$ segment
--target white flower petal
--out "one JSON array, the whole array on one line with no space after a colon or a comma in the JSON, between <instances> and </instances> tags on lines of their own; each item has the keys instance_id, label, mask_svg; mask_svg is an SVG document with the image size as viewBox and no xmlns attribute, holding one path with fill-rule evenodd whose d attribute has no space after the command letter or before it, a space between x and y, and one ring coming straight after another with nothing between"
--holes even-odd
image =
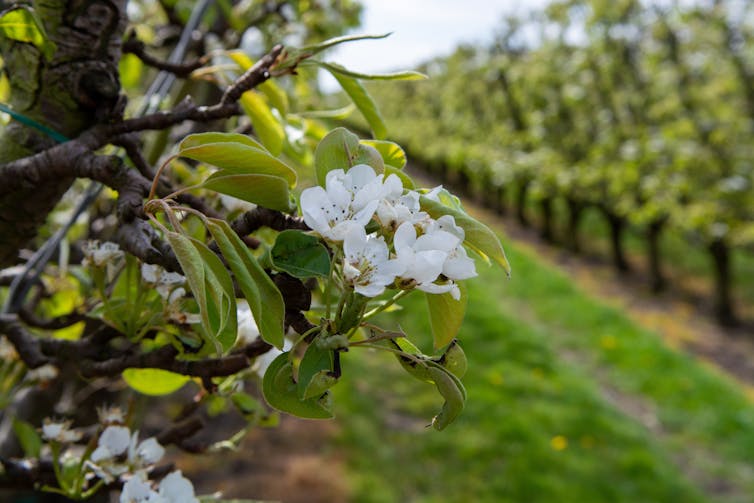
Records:
<instances>
[{"instance_id":1,"label":"white flower petal","mask_svg":"<svg viewBox=\"0 0 754 503\"><path fill-rule=\"evenodd\" d=\"M198 500L195 496L193 484L187 478L183 477L181 471L177 470L167 475L159 484L159 495L171 503L198 503Z\"/></svg>"},{"instance_id":2,"label":"white flower petal","mask_svg":"<svg viewBox=\"0 0 754 503\"><path fill-rule=\"evenodd\" d=\"M108 426L99 437L98 446L107 449L112 456L117 456L124 453L128 449L131 439L131 434L129 429L124 426Z\"/></svg>"}]
</instances>

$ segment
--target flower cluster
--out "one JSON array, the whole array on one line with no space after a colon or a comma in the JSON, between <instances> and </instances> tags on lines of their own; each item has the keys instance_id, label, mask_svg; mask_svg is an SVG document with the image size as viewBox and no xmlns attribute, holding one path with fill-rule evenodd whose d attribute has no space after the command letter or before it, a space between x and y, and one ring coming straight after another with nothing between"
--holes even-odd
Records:
<instances>
[{"instance_id":1,"label":"flower cluster","mask_svg":"<svg viewBox=\"0 0 754 503\"><path fill-rule=\"evenodd\" d=\"M456 281L476 276L475 264L463 247L464 231L449 214L436 220L420 209L419 192L404 189L401 179L394 174L387 176L377 175L370 166L359 164L348 170L333 170L327 174L325 187L316 186L302 191L301 206L305 223L324 239L337 246L342 244L343 258L342 270L344 281L358 293L367 297L375 297L392 285L405 290L416 288L426 292L438 294L449 292L457 300L461 296ZM427 195L433 198L434 191Z\"/></svg>"},{"instance_id":2,"label":"flower cluster","mask_svg":"<svg viewBox=\"0 0 754 503\"><path fill-rule=\"evenodd\" d=\"M97 440L96 446L91 450L87 449L84 459L75 463L83 469L78 476L87 480L95 478L100 479L100 484L109 484L119 479L125 481L120 498L120 503L198 503L192 484L180 471L173 471L161 480L156 486L148 480L148 474L152 467L164 457L165 449L153 436L140 441L138 431L133 432L124 424L125 416L119 407L110 407L99 410L99 422L104 427ZM60 455L59 447L78 442L82 439L82 432L71 428L71 422L46 419L42 427L42 437L50 443L54 456ZM71 449L65 456L69 456L77 449Z\"/></svg>"}]
</instances>

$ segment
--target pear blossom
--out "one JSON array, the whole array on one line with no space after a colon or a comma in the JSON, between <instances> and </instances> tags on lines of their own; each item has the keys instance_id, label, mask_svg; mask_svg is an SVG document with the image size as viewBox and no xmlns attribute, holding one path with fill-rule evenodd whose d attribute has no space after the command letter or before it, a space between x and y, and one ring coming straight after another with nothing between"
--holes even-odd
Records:
<instances>
[{"instance_id":1,"label":"pear blossom","mask_svg":"<svg viewBox=\"0 0 754 503\"><path fill-rule=\"evenodd\" d=\"M151 485L148 480L145 480L140 474L136 474L128 479L123 486L119 501L122 503L140 503L156 501L155 497L160 495L153 490Z\"/></svg>"},{"instance_id":2,"label":"pear blossom","mask_svg":"<svg viewBox=\"0 0 754 503\"><path fill-rule=\"evenodd\" d=\"M242 345L251 343L259 337L259 330L254 318L250 307L248 303L245 299L239 299L237 302L237 313L238 327L237 344Z\"/></svg>"},{"instance_id":3,"label":"pear blossom","mask_svg":"<svg viewBox=\"0 0 754 503\"><path fill-rule=\"evenodd\" d=\"M125 453L129 446L131 441L131 434L129 429L124 426L108 426L102 433L99 438L97 447L92 453L90 458L93 462L97 462L113 458Z\"/></svg>"},{"instance_id":4,"label":"pear blossom","mask_svg":"<svg viewBox=\"0 0 754 503\"><path fill-rule=\"evenodd\" d=\"M48 418L44 420L42 428L42 435L46 440L55 441L63 443L70 443L75 442L81 439L82 432L70 429L71 423L70 421L54 421Z\"/></svg>"},{"instance_id":5,"label":"pear blossom","mask_svg":"<svg viewBox=\"0 0 754 503\"><path fill-rule=\"evenodd\" d=\"M83 261L84 265L92 265L98 267L103 267L111 264L115 264L124 258L125 254L116 243L110 242L101 243L95 240L90 240L83 244L83 252L85 257Z\"/></svg>"},{"instance_id":6,"label":"pear blossom","mask_svg":"<svg viewBox=\"0 0 754 503\"><path fill-rule=\"evenodd\" d=\"M373 217L384 191L382 177L378 177L370 166L359 164L346 171L340 169L331 171L327 174L325 188L317 186L306 189L301 193L301 206L304 220L307 225L326 239L336 242L342 242L351 226L365 227Z\"/></svg>"},{"instance_id":7,"label":"pear blossom","mask_svg":"<svg viewBox=\"0 0 754 503\"><path fill-rule=\"evenodd\" d=\"M99 421L104 425L119 424L123 424L125 420L125 416L121 408L117 406L108 407L107 406L100 408L97 409Z\"/></svg>"},{"instance_id":8,"label":"pear blossom","mask_svg":"<svg viewBox=\"0 0 754 503\"><path fill-rule=\"evenodd\" d=\"M446 261L450 254L461 242L460 238L449 232L439 229L435 229L431 232L417 237L416 229L412 224L405 222L397 229L394 239L394 246L398 259L405 268L404 272L400 275L399 286L406 289L415 288L430 293L437 294L449 292L457 301L460 297L460 291L455 283L451 280L440 283L436 282L442 273Z\"/></svg>"},{"instance_id":9,"label":"pear blossom","mask_svg":"<svg viewBox=\"0 0 754 503\"><path fill-rule=\"evenodd\" d=\"M176 287L185 284L186 280L184 276L178 273L169 272L157 265L143 263L141 267L141 272L142 278L147 284L155 287L160 296L170 304L180 297L185 296L185 289ZM177 295L176 292L182 292Z\"/></svg>"},{"instance_id":10,"label":"pear blossom","mask_svg":"<svg viewBox=\"0 0 754 503\"><path fill-rule=\"evenodd\" d=\"M179 469L167 475L159 484L159 494L165 503L200 503L195 495L194 488L190 480L184 477Z\"/></svg>"},{"instance_id":11,"label":"pear blossom","mask_svg":"<svg viewBox=\"0 0 754 503\"><path fill-rule=\"evenodd\" d=\"M382 228L390 232L394 231L404 222L410 222L414 224L418 224L425 221L429 221L429 217L426 212L420 211L419 197L419 193L415 191L409 191L404 194L404 189L401 180L395 175L391 175L385 180L384 187L384 196L379 203L376 214L378 220Z\"/></svg>"},{"instance_id":12,"label":"pear blossom","mask_svg":"<svg viewBox=\"0 0 754 503\"><path fill-rule=\"evenodd\" d=\"M343 248L345 257L343 267L343 272L346 282L353 286L356 292L367 297L374 297L381 294L386 286L394 282L396 276L404 271L404 265L398 260L389 258L389 251L383 236L367 235L363 227L353 227L345 237Z\"/></svg>"},{"instance_id":13,"label":"pear blossom","mask_svg":"<svg viewBox=\"0 0 754 503\"><path fill-rule=\"evenodd\" d=\"M138 466L142 466L151 465L159 461L164 456L165 450L154 437L150 437L137 444L138 440L138 432L134 432L129 447L128 460L130 464L134 464Z\"/></svg>"},{"instance_id":14,"label":"pear blossom","mask_svg":"<svg viewBox=\"0 0 754 503\"><path fill-rule=\"evenodd\" d=\"M457 225L452 215L444 215L435 221L436 229L452 234L459 239L459 243L454 248L450 250L447 258L443 266L442 274L446 277L453 280L462 280L477 276L474 260L470 258L462 244L465 238L465 232L463 228Z\"/></svg>"}]
</instances>

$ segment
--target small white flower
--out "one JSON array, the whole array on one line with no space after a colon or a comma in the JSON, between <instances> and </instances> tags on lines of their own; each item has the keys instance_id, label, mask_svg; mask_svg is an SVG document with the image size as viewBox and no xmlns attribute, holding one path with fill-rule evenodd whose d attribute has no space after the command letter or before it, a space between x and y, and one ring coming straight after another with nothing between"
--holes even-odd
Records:
<instances>
[{"instance_id":1,"label":"small white flower","mask_svg":"<svg viewBox=\"0 0 754 503\"><path fill-rule=\"evenodd\" d=\"M407 222L400 225L395 234L394 245L398 260L402 263L405 269L400 276L399 285L403 288L409 289L414 287L426 292L436 294L449 292L456 298L460 298L460 292L456 284L451 281L439 284L435 282L443 271L445 263L451 251L459 245L460 239L449 232L437 229L430 233L417 237L416 230L412 224Z\"/></svg>"},{"instance_id":2,"label":"small white flower","mask_svg":"<svg viewBox=\"0 0 754 503\"><path fill-rule=\"evenodd\" d=\"M152 498L159 495L152 488L148 480L143 479L141 474L136 474L127 480L123 486L119 501L122 503L142 503L156 501Z\"/></svg>"},{"instance_id":3,"label":"small white flower","mask_svg":"<svg viewBox=\"0 0 754 503\"><path fill-rule=\"evenodd\" d=\"M160 296L170 304L176 301L176 299L185 295L185 289L181 288L175 288L185 284L186 278L179 273L169 272L157 265L143 263L141 267L141 272L142 278L147 284L155 287ZM181 291L181 295L176 295L176 291Z\"/></svg>"},{"instance_id":4,"label":"small white flower","mask_svg":"<svg viewBox=\"0 0 754 503\"><path fill-rule=\"evenodd\" d=\"M259 337L259 330L247 301L243 299L239 299L237 302L237 311L238 329L237 344L243 345L251 343Z\"/></svg>"},{"instance_id":5,"label":"small white flower","mask_svg":"<svg viewBox=\"0 0 754 503\"><path fill-rule=\"evenodd\" d=\"M444 215L435 221L437 229L452 234L458 238L460 242L456 247L449 251L448 257L444 263L442 274L448 278L454 280L462 280L477 276L474 259L469 258L463 244L465 237L465 233L464 229L456 224L452 215Z\"/></svg>"},{"instance_id":6,"label":"small white flower","mask_svg":"<svg viewBox=\"0 0 754 503\"><path fill-rule=\"evenodd\" d=\"M83 262L84 265L93 265L97 267L103 267L107 265L119 263L125 256L116 243L110 242L101 243L96 241L87 241L83 246L83 251L85 258Z\"/></svg>"},{"instance_id":7,"label":"small white flower","mask_svg":"<svg viewBox=\"0 0 754 503\"><path fill-rule=\"evenodd\" d=\"M165 449L154 437L149 437L138 444L138 446L133 450L129 446L129 462L137 465L144 466L154 464L164 457ZM136 443L137 434L133 434L131 445Z\"/></svg>"},{"instance_id":8,"label":"small white flower","mask_svg":"<svg viewBox=\"0 0 754 503\"><path fill-rule=\"evenodd\" d=\"M119 424L123 424L125 421L125 416L121 408L117 406L110 407L106 406L97 410L100 423L104 425Z\"/></svg>"},{"instance_id":9,"label":"small white flower","mask_svg":"<svg viewBox=\"0 0 754 503\"><path fill-rule=\"evenodd\" d=\"M63 443L70 443L75 442L81 439L82 435L81 431L72 430L70 429L71 423L70 421L53 421L47 417L43 422L42 431L42 435L46 440L55 441Z\"/></svg>"},{"instance_id":10,"label":"small white flower","mask_svg":"<svg viewBox=\"0 0 754 503\"><path fill-rule=\"evenodd\" d=\"M365 227L372 218L383 195L382 176L378 177L372 168L366 165L356 165L347 172L343 170L334 170L327 173L325 189L318 186L305 189L301 195L301 207L305 223L324 238L333 241L342 241L351 226Z\"/></svg>"},{"instance_id":11,"label":"small white flower","mask_svg":"<svg viewBox=\"0 0 754 503\"><path fill-rule=\"evenodd\" d=\"M131 434L129 429L124 426L108 426L100 436L97 447L92 453L90 458L94 463L104 460L110 459L118 456L124 453L128 449L131 442Z\"/></svg>"},{"instance_id":12,"label":"small white flower","mask_svg":"<svg viewBox=\"0 0 754 503\"><path fill-rule=\"evenodd\" d=\"M426 212L420 211L419 194L415 191L409 191L403 195L403 185L399 178L395 175L390 175L385 181L384 185L385 191L384 197L380 201L376 212L377 218L382 228L387 230L393 232L404 222L409 222L413 224L419 224L430 219Z\"/></svg>"},{"instance_id":13,"label":"small white flower","mask_svg":"<svg viewBox=\"0 0 754 503\"><path fill-rule=\"evenodd\" d=\"M265 353L256 357L252 366L251 370L255 372L261 378L263 377L268 367L276 357L284 352L274 347L273 347ZM293 345L291 341L285 338L283 351L288 351L292 349Z\"/></svg>"},{"instance_id":14,"label":"small white flower","mask_svg":"<svg viewBox=\"0 0 754 503\"><path fill-rule=\"evenodd\" d=\"M367 297L374 297L381 294L386 286L394 282L396 276L402 273L404 269L403 263L398 260L390 259L388 248L383 238L372 235L367 236L363 227L354 227L346 234L344 242L344 261L343 270L346 281L353 286L356 292Z\"/></svg>"},{"instance_id":15,"label":"small white flower","mask_svg":"<svg viewBox=\"0 0 754 503\"><path fill-rule=\"evenodd\" d=\"M159 484L159 495L164 499L166 503L199 503L195 495L194 488L191 482L183 476L181 470L177 470L167 475Z\"/></svg>"}]
</instances>

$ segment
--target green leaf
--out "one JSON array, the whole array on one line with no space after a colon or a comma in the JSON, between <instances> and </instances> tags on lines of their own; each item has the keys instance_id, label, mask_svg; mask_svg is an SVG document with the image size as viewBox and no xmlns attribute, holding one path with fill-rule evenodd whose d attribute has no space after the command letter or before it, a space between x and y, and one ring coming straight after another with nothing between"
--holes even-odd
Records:
<instances>
[{"instance_id":1,"label":"green leaf","mask_svg":"<svg viewBox=\"0 0 754 503\"><path fill-rule=\"evenodd\" d=\"M235 307L235 297L232 282L227 272L218 257L202 243L174 232L167 232L166 238L174 251L182 268L190 288L199 307L203 328L208 341L214 346L217 353L222 353L233 345L237 334L237 315ZM224 271L224 276L220 271Z\"/></svg>"},{"instance_id":2,"label":"green leaf","mask_svg":"<svg viewBox=\"0 0 754 503\"><path fill-rule=\"evenodd\" d=\"M284 116L288 113L289 105L288 95L274 80L267 80L261 84L256 88L266 96L271 106L279 111L282 116Z\"/></svg>"},{"instance_id":3,"label":"green leaf","mask_svg":"<svg viewBox=\"0 0 754 503\"><path fill-rule=\"evenodd\" d=\"M179 145L179 152L191 148L207 144L226 143L239 143L265 151L265 147L255 139L247 135L239 133L213 132L207 132L188 135L183 139Z\"/></svg>"},{"instance_id":4,"label":"green leaf","mask_svg":"<svg viewBox=\"0 0 754 503\"><path fill-rule=\"evenodd\" d=\"M189 238L199 253L204 263L205 269L205 277L209 298L212 302L208 302L210 320L214 314L217 318L212 325L216 327L213 333L220 345L223 353L230 349L235 343L238 331L237 322L237 309L234 285L228 271L218 256L203 243L193 238Z\"/></svg>"},{"instance_id":5,"label":"green leaf","mask_svg":"<svg viewBox=\"0 0 754 503\"><path fill-rule=\"evenodd\" d=\"M356 135L344 128L340 127L332 130L321 140L315 151L315 167L318 185L325 186L327 173L333 170L340 169L347 170L358 164L366 164L372 167L379 174L384 171L384 163L378 151L372 147L361 143Z\"/></svg>"},{"instance_id":6,"label":"green leaf","mask_svg":"<svg viewBox=\"0 0 754 503\"><path fill-rule=\"evenodd\" d=\"M460 300L454 300L450 293L436 294L425 293L429 313L430 321L433 337L434 347L439 348L447 345L455 338L462 323L465 314L468 297L465 285L462 282L457 284L461 292Z\"/></svg>"},{"instance_id":7,"label":"green leaf","mask_svg":"<svg viewBox=\"0 0 754 503\"><path fill-rule=\"evenodd\" d=\"M371 128L376 139L384 139L387 135L387 129L383 119L379 112L376 104L363 86L358 80L336 72L330 72L353 102L359 110Z\"/></svg>"},{"instance_id":8,"label":"green leaf","mask_svg":"<svg viewBox=\"0 0 754 503\"><path fill-rule=\"evenodd\" d=\"M284 179L278 176L259 174L229 174L227 170L221 170L208 177L202 185L205 188L238 198L268 208L284 211L289 211L291 206L288 182Z\"/></svg>"},{"instance_id":9,"label":"green leaf","mask_svg":"<svg viewBox=\"0 0 754 503\"><path fill-rule=\"evenodd\" d=\"M407 158L404 150L397 144L391 141L379 140L361 140L360 143L375 148L379 153L384 161L385 165L400 169L404 168L407 162Z\"/></svg>"},{"instance_id":10,"label":"green leaf","mask_svg":"<svg viewBox=\"0 0 754 503\"><path fill-rule=\"evenodd\" d=\"M333 351L328 349L322 349L316 340L309 345L299 366L297 387L299 399L305 400L321 395L336 383L338 379L333 375Z\"/></svg>"},{"instance_id":11,"label":"green leaf","mask_svg":"<svg viewBox=\"0 0 754 503\"><path fill-rule=\"evenodd\" d=\"M384 33L386 34L372 35L354 35L342 36L329 39L323 42L302 47L294 50L312 55L316 54L329 48L344 43L362 40L374 40L386 38L392 34L390 33Z\"/></svg>"},{"instance_id":12,"label":"green leaf","mask_svg":"<svg viewBox=\"0 0 754 503\"><path fill-rule=\"evenodd\" d=\"M133 389L138 392L146 395L155 396L168 395L182 388L190 379L190 377L161 369L153 368L130 368L122 371L122 376L125 382Z\"/></svg>"},{"instance_id":13,"label":"green leaf","mask_svg":"<svg viewBox=\"0 0 754 503\"><path fill-rule=\"evenodd\" d=\"M286 230L278 234L271 252L272 264L278 269L286 272L297 278L308 278L316 276L327 277L330 271L330 259L327 249L320 243L318 238L297 230Z\"/></svg>"},{"instance_id":14,"label":"green leaf","mask_svg":"<svg viewBox=\"0 0 754 503\"><path fill-rule=\"evenodd\" d=\"M420 208L425 211L433 218L437 219L444 215L452 215L458 225L465 230L465 244L478 253L487 261L492 260L501 266L509 276L511 269L501 244L494 232L485 225L470 216L461 209L459 205L454 205L446 198L445 204L428 198L420 195Z\"/></svg>"},{"instance_id":15,"label":"green leaf","mask_svg":"<svg viewBox=\"0 0 754 503\"><path fill-rule=\"evenodd\" d=\"M241 239L230 227L226 222L221 220L209 219L208 228L217 243L237 281L250 307L252 314L259 329L262 339L282 350L284 342L284 323L285 308L282 295L273 282Z\"/></svg>"},{"instance_id":16,"label":"green leaf","mask_svg":"<svg viewBox=\"0 0 754 503\"><path fill-rule=\"evenodd\" d=\"M12 425L13 430L23 450L25 457L32 458L39 458L43 442L37 430L30 424L17 418L13 418Z\"/></svg>"},{"instance_id":17,"label":"green leaf","mask_svg":"<svg viewBox=\"0 0 754 503\"><path fill-rule=\"evenodd\" d=\"M415 182L413 180L406 172L400 169L396 168L392 166L385 166L385 176L389 176L390 174L394 174L401 179L404 188L407 189L412 190L416 188Z\"/></svg>"},{"instance_id":18,"label":"green leaf","mask_svg":"<svg viewBox=\"0 0 754 503\"><path fill-rule=\"evenodd\" d=\"M284 128L272 113L264 98L258 93L254 91L246 91L241 97L239 102L242 108L251 121L255 131L267 149L274 155L279 155L282 151L285 134Z\"/></svg>"},{"instance_id":19,"label":"green leaf","mask_svg":"<svg viewBox=\"0 0 754 503\"><path fill-rule=\"evenodd\" d=\"M291 187L295 185L297 178L296 172L291 168L265 150L252 146L247 143L233 142L220 142L216 143L208 143L179 149L178 155L216 166L234 174L263 174L282 177L287 180Z\"/></svg>"},{"instance_id":20,"label":"green leaf","mask_svg":"<svg viewBox=\"0 0 754 503\"><path fill-rule=\"evenodd\" d=\"M460 380L450 372L443 368L438 366L431 366L428 371L438 390L445 400L441 412L432 419L432 426L439 431L441 431L456 419L464 409L466 397L466 391Z\"/></svg>"},{"instance_id":21,"label":"green leaf","mask_svg":"<svg viewBox=\"0 0 754 503\"><path fill-rule=\"evenodd\" d=\"M263 394L265 399L270 406L280 411L304 418L317 419L328 419L333 417L332 408L332 398L329 391L325 391L322 395L303 400L298 399L297 384L293 377L293 366L289 359L289 353L285 352L280 355L270 364L263 378Z\"/></svg>"},{"instance_id":22,"label":"green leaf","mask_svg":"<svg viewBox=\"0 0 754 503\"><path fill-rule=\"evenodd\" d=\"M41 21L30 7L20 6L5 12L0 16L0 35L13 40L26 43L30 43L37 47L47 60L51 60L53 55L57 49L55 44L49 40Z\"/></svg>"},{"instance_id":23,"label":"green leaf","mask_svg":"<svg viewBox=\"0 0 754 503\"><path fill-rule=\"evenodd\" d=\"M334 63L315 60L307 60L307 64L321 67L329 71L334 75L335 73L356 79L369 80L419 80L428 79L427 75L414 71L405 71L380 74L370 74L357 72L349 70L338 64Z\"/></svg>"}]
</instances>

